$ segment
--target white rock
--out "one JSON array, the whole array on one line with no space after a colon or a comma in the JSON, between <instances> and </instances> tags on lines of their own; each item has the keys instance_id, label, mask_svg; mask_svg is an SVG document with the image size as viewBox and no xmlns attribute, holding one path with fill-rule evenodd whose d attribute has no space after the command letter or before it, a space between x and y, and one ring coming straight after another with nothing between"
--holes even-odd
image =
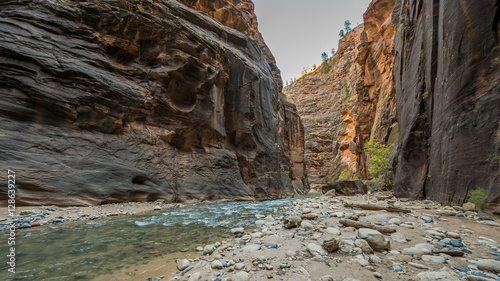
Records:
<instances>
[{"instance_id":1,"label":"white rock","mask_svg":"<svg viewBox=\"0 0 500 281\"><path fill-rule=\"evenodd\" d=\"M303 214L307 214L311 213L311 210L309 208L305 208L305 210L304 208L302 212Z\"/></svg>"},{"instance_id":2,"label":"white rock","mask_svg":"<svg viewBox=\"0 0 500 281\"><path fill-rule=\"evenodd\" d=\"M242 227L238 227L240 228L234 228L229 231L233 234L243 234L244 232L244 228Z\"/></svg>"},{"instance_id":3,"label":"white rock","mask_svg":"<svg viewBox=\"0 0 500 281\"><path fill-rule=\"evenodd\" d=\"M222 269L223 267L222 263L218 260L214 260L211 264L211 268L216 269Z\"/></svg>"},{"instance_id":4,"label":"white rock","mask_svg":"<svg viewBox=\"0 0 500 281\"><path fill-rule=\"evenodd\" d=\"M403 234L399 233L392 233L391 236L392 240L399 243L406 243L407 241L406 237Z\"/></svg>"},{"instance_id":5,"label":"white rock","mask_svg":"<svg viewBox=\"0 0 500 281\"><path fill-rule=\"evenodd\" d=\"M355 260L363 267L368 266L369 264L368 260L365 259L363 255L357 255Z\"/></svg>"},{"instance_id":6,"label":"white rock","mask_svg":"<svg viewBox=\"0 0 500 281\"><path fill-rule=\"evenodd\" d=\"M234 281L249 281L250 279L250 277L248 273L244 271L241 271L235 275L232 279Z\"/></svg>"},{"instance_id":7,"label":"white rock","mask_svg":"<svg viewBox=\"0 0 500 281\"><path fill-rule=\"evenodd\" d=\"M249 244L251 245L247 245L242 248L243 251L246 252L250 252L257 251L261 249L261 245L255 244Z\"/></svg>"},{"instance_id":8,"label":"white rock","mask_svg":"<svg viewBox=\"0 0 500 281\"><path fill-rule=\"evenodd\" d=\"M206 245L203 250L203 255L209 254L209 255L213 253L215 251L215 247L212 245Z\"/></svg>"},{"instance_id":9,"label":"white rock","mask_svg":"<svg viewBox=\"0 0 500 281\"><path fill-rule=\"evenodd\" d=\"M328 275L322 277L317 281L334 281L334 278L332 276Z\"/></svg>"},{"instance_id":10,"label":"white rock","mask_svg":"<svg viewBox=\"0 0 500 281\"><path fill-rule=\"evenodd\" d=\"M186 259L178 259L177 262L177 269L181 271L183 271L185 269L190 266L190 262Z\"/></svg>"},{"instance_id":11,"label":"white rock","mask_svg":"<svg viewBox=\"0 0 500 281\"><path fill-rule=\"evenodd\" d=\"M300 268L300 270L299 271L303 274L308 277L310 277L310 276L309 272L305 269L304 268Z\"/></svg>"},{"instance_id":12,"label":"white rock","mask_svg":"<svg viewBox=\"0 0 500 281\"><path fill-rule=\"evenodd\" d=\"M234 266L235 269L238 270L243 270L245 267L244 263L236 263Z\"/></svg>"},{"instance_id":13,"label":"white rock","mask_svg":"<svg viewBox=\"0 0 500 281\"><path fill-rule=\"evenodd\" d=\"M308 243L307 250L310 252L314 255L319 255L323 256L324 255L328 255L328 252L325 250L319 245L312 243L310 243L309 245Z\"/></svg>"},{"instance_id":14,"label":"white rock","mask_svg":"<svg viewBox=\"0 0 500 281\"><path fill-rule=\"evenodd\" d=\"M158 206L158 205L154 207L154 210L162 210L161 206Z\"/></svg>"},{"instance_id":15,"label":"white rock","mask_svg":"<svg viewBox=\"0 0 500 281\"><path fill-rule=\"evenodd\" d=\"M447 272L421 272L416 276L416 280L419 281L460 281L460 279L451 273Z\"/></svg>"},{"instance_id":16,"label":"white rock","mask_svg":"<svg viewBox=\"0 0 500 281\"><path fill-rule=\"evenodd\" d=\"M423 255L422 256L422 261L427 262L425 263L430 263L441 264L445 263L445 258L441 257L441 256Z\"/></svg>"},{"instance_id":17,"label":"white rock","mask_svg":"<svg viewBox=\"0 0 500 281\"><path fill-rule=\"evenodd\" d=\"M301 224L301 228L302 227L305 229L314 229L314 227L312 223L311 223L307 220L303 220Z\"/></svg>"},{"instance_id":18,"label":"white rock","mask_svg":"<svg viewBox=\"0 0 500 281\"><path fill-rule=\"evenodd\" d=\"M393 218L389 220L388 223L391 224L400 225L402 223L400 219L398 218Z\"/></svg>"},{"instance_id":19,"label":"white rock","mask_svg":"<svg viewBox=\"0 0 500 281\"><path fill-rule=\"evenodd\" d=\"M409 265L419 269L429 270L429 267L426 266L418 263L410 262L407 264Z\"/></svg>"},{"instance_id":20,"label":"white rock","mask_svg":"<svg viewBox=\"0 0 500 281\"><path fill-rule=\"evenodd\" d=\"M372 249L367 241L363 239L357 239L354 243L355 246L360 248L364 253L369 254L373 254L373 249Z\"/></svg>"},{"instance_id":21,"label":"white rock","mask_svg":"<svg viewBox=\"0 0 500 281\"><path fill-rule=\"evenodd\" d=\"M201 273L197 272L193 274L189 277L188 281L197 281L201 280L202 276Z\"/></svg>"},{"instance_id":22,"label":"white rock","mask_svg":"<svg viewBox=\"0 0 500 281\"><path fill-rule=\"evenodd\" d=\"M500 261L498 261L490 259L480 259L476 264L478 268L482 270L493 271L499 273L500 273Z\"/></svg>"},{"instance_id":23,"label":"white rock","mask_svg":"<svg viewBox=\"0 0 500 281\"><path fill-rule=\"evenodd\" d=\"M289 257L293 257L297 256L297 252L289 250L289 251L286 252L286 256Z\"/></svg>"},{"instance_id":24,"label":"white rock","mask_svg":"<svg viewBox=\"0 0 500 281\"><path fill-rule=\"evenodd\" d=\"M360 228L358 231L358 237L366 240L372 249L377 250L382 250L389 249L390 247L390 243L383 235L383 234L378 231L372 229L364 228Z\"/></svg>"},{"instance_id":25,"label":"white rock","mask_svg":"<svg viewBox=\"0 0 500 281\"><path fill-rule=\"evenodd\" d=\"M329 226L326 230L327 233L332 234L336 236L342 235L341 234L341 233L340 229L330 227Z\"/></svg>"},{"instance_id":26,"label":"white rock","mask_svg":"<svg viewBox=\"0 0 500 281\"><path fill-rule=\"evenodd\" d=\"M370 255L369 258L372 263L380 263L382 262L380 258L376 255Z\"/></svg>"}]
</instances>

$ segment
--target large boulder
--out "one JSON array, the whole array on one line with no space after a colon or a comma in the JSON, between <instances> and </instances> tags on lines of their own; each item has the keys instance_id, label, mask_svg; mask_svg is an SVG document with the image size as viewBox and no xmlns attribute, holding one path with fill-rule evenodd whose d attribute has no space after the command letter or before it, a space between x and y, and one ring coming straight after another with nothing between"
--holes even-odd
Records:
<instances>
[{"instance_id":1,"label":"large boulder","mask_svg":"<svg viewBox=\"0 0 500 281\"><path fill-rule=\"evenodd\" d=\"M365 184L360 180L345 180L341 181L337 181L326 185L322 187L322 193L325 194L331 190L335 190L336 195L338 195L351 196L361 194L367 194L368 189L367 188L366 184Z\"/></svg>"}]
</instances>

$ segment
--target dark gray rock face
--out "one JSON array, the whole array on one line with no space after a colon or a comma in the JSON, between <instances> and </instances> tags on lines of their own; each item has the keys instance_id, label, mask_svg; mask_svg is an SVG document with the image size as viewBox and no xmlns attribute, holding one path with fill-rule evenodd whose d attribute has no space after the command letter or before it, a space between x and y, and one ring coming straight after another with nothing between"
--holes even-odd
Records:
<instances>
[{"instance_id":1,"label":"dark gray rock face","mask_svg":"<svg viewBox=\"0 0 500 281\"><path fill-rule=\"evenodd\" d=\"M175 1L145 2L140 5L133 1L31 1L4 1L0 3L0 114L2 141L0 145L0 166L2 170L10 169L16 171L17 204L48 204L71 205L158 199L177 200L209 200L223 198L241 199L283 196L294 192L290 178L284 173L278 115L279 105L276 81L257 40L240 32L223 26L212 19ZM0 194L3 203L6 196L4 188Z\"/></svg>"},{"instance_id":2,"label":"dark gray rock face","mask_svg":"<svg viewBox=\"0 0 500 281\"><path fill-rule=\"evenodd\" d=\"M329 191L331 190L335 190L335 194L337 195L350 196L361 194L367 194L368 188L367 190L367 185L365 184L360 180L345 180L341 181L337 181L332 183L330 183L322 187L322 193L325 194Z\"/></svg>"},{"instance_id":3,"label":"dark gray rock face","mask_svg":"<svg viewBox=\"0 0 500 281\"><path fill-rule=\"evenodd\" d=\"M396 195L414 198L427 197L447 203L459 204L464 202L469 191L479 187L489 190L489 209L500 210L500 121L500 86L499 5L498 1L444 1L440 0L426 1L409 1L397 0L392 22L396 25L395 48L395 68L397 115L399 126L399 153L396 167L395 191Z\"/></svg>"}]
</instances>

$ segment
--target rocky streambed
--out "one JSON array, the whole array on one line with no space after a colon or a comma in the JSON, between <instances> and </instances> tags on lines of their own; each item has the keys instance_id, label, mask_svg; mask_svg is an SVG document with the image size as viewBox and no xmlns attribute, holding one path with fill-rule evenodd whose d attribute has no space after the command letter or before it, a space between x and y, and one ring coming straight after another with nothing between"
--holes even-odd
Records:
<instances>
[{"instance_id":1,"label":"rocky streambed","mask_svg":"<svg viewBox=\"0 0 500 281\"><path fill-rule=\"evenodd\" d=\"M255 214L254 227L248 228L234 227L231 231L233 238L206 245L198 245L197 254L191 253L179 258L170 267L177 267L173 273L166 272L156 279L191 281L207 280L226 281L259 280L303 280L326 281L341 280L346 281L362 280L500 280L500 224L496 221L477 213L471 204L453 207L443 206L432 201L411 201L394 199L390 193L349 197L321 197L298 200L287 206L281 208L282 213L271 215ZM126 280L122 275L109 276L107 280ZM380 210L365 210L366 206Z\"/></svg>"}]
</instances>

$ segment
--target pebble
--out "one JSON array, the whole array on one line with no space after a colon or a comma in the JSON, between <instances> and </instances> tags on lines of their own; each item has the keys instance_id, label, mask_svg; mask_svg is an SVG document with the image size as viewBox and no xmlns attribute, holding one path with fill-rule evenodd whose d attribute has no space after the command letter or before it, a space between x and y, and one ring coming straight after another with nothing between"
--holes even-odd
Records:
<instances>
[{"instance_id":1,"label":"pebble","mask_svg":"<svg viewBox=\"0 0 500 281\"><path fill-rule=\"evenodd\" d=\"M426 262L427 263L443 264L446 261L445 258L441 257L441 256L423 255L422 256L422 261Z\"/></svg>"},{"instance_id":2,"label":"pebble","mask_svg":"<svg viewBox=\"0 0 500 281\"><path fill-rule=\"evenodd\" d=\"M211 263L211 268L216 269L221 269L223 268L223 264L218 260L216 260Z\"/></svg>"},{"instance_id":3,"label":"pebble","mask_svg":"<svg viewBox=\"0 0 500 281\"><path fill-rule=\"evenodd\" d=\"M206 245L203 250L203 255L207 255L207 254L209 255L213 253L215 251L215 247L212 245Z\"/></svg>"},{"instance_id":4,"label":"pebble","mask_svg":"<svg viewBox=\"0 0 500 281\"><path fill-rule=\"evenodd\" d=\"M247 272L243 271L240 271L240 272L236 274L233 278L233 281L248 281L250 280L250 276Z\"/></svg>"},{"instance_id":5,"label":"pebble","mask_svg":"<svg viewBox=\"0 0 500 281\"><path fill-rule=\"evenodd\" d=\"M257 251L261 249L261 245L255 244L251 244L246 246L245 246L241 249L245 252L252 252Z\"/></svg>"},{"instance_id":6,"label":"pebble","mask_svg":"<svg viewBox=\"0 0 500 281\"><path fill-rule=\"evenodd\" d=\"M322 277L317 281L335 281L335 280L332 276L328 275L326 275Z\"/></svg>"},{"instance_id":7,"label":"pebble","mask_svg":"<svg viewBox=\"0 0 500 281\"><path fill-rule=\"evenodd\" d=\"M401 243L407 243L407 239L406 238L403 234L399 233L395 232L397 233L392 233L391 235L391 239L396 242Z\"/></svg>"},{"instance_id":8,"label":"pebble","mask_svg":"<svg viewBox=\"0 0 500 281\"><path fill-rule=\"evenodd\" d=\"M244 232L244 228L242 227L238 228L234 228L229 231L233 234L243 234Z\"/></svg>"},{"instance_id":9,"label":"pebble","mask_svg":"<svg viewBox=\"0 0 500 281\"><path fill-rule=\"evenodd\" d=\"M268 241L269 242L265 242L264 245L264 247L271 248L278 248L278 247L277 243Z\"/></svg>"},{"instance_id":10,"label":"pebble","mask_svg":"<svg viewBox=\"0 0 500 281\"><path fill-rule=\"evenodd\" d=\"M202 276L201 273L197 272L193 274L189 277L188 281L197 281L201 280Z\"/></svg>"},{"instance_id":11,"label":"pebble","mask_svg":"<svg viewBox=\"0 0 500 281\"><path fill-rule=\"evenodd\" d=\"M395 272L399 272L397 273L402 272L403 272L402 268L400 266L396 265L392 267L392 270Z\"/></svg>"},{"instance_id":12,"label":"pebble","mask_svg":"<svg viewBox=\"0 0 500 281\"><path fill-rule=\"evenodd\" d=\"M378 272L374 272L374 276L377 278L382 278L382 274Z\"/></svg>"},{"instance_id":13,"label":"pebble","mask_svg":"<svg viewBox=\"0 0 500 281\"><path fill-rule=\"evenodd\" d=\"M305 220L301 222L301 227L302 227L307 230L309 230L314 229L314 228L313 224L308 221L309 220Z\"/></svg>"}]
</instances>

